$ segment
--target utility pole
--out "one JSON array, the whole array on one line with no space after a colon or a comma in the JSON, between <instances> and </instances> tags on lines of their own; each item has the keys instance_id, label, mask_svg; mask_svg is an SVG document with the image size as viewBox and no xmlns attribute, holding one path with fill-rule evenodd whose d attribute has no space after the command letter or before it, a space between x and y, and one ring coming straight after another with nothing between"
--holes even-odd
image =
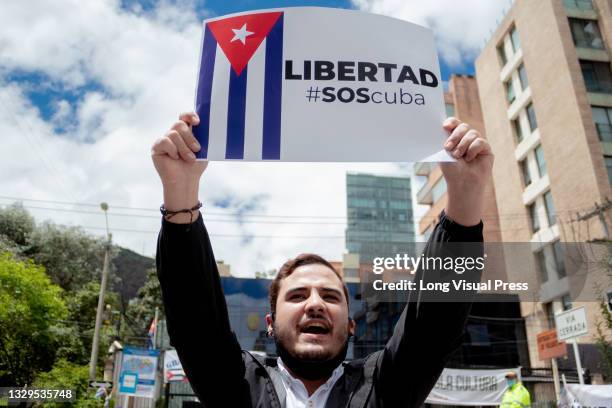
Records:
<instances>
[{"instance_id":1,"label":"utility pole","mask_svg":"<svg viewBox=\"0 0 612 408\"><path fill-rule=\"evenodd\" d=\"M158 324L159 309L156 305L155 309L154 320L154 330L152 342L153 348L154 350L156 347L157 338Z\"/></svg>"},{"instance_id":2,"label":"utility pole","mask_svg":"<svg viewBox=\"0 0 612 408\"><path fill-rule=\"evenodd\" d=\"M108 277L108 272L110 260L111 239L111 235L108 228L108 218L107 214L108 208L108 204L104 202L100 205L105 215L107 236L101 282L96 316L95 327L90 360L89 373L89 381L96 381L96 369L99 347L100 328L101 328L104 306L104 301L105 293Z\"/></svg>"},{"instance_id":3,"label":"utility pole","mask_svg":"<svg viewBox=\"0 0 612 408\"><path fill-rule=\"evenodd\" d=\"M577 219L580 221L584 221L589 219L595 216L598 216L605 234L605 239L610 239L609 229L605 217L605 213L607 210L612 208L612 201L607 197L602 205L595 203L593 209L582 215L578 215Z\"/></svg>"}]
</instances>

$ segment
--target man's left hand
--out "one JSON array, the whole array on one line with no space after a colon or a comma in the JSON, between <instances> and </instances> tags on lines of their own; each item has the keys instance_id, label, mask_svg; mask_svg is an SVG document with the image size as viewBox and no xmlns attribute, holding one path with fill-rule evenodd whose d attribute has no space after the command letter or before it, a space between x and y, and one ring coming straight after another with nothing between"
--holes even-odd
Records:
<instances>
[{"instance_id":1,"label":"man's left hand","mask_svg":"<svg viewBox=\"0 0 612 408\"><path fill-rule=\"evenodd\" d=\"M443 127L449 134L449 138L445 141L444 148L458 161L442 163L441 168L447 184L448 198L446 213L456 223L466 226L472 226L481 222L485 187L491 176L494 157L489 144L476 130L471 129L469 125L451 117L444 121Z\"/></svg>"}]
</instances>

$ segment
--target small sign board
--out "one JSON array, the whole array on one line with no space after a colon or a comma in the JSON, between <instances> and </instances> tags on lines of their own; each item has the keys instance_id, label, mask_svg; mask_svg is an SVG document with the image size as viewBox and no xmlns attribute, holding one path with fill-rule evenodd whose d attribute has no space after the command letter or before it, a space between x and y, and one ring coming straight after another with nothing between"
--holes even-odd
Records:
<instances>
[{"instance_id":1,"label":"small sign board","mask_svg":"<svg viewBox=\"0 0 612 408\"><path fill-rule=\"evenodd\" d=\"M88 386L89 384L89 388L97 388L104 387L108 389L112 388L113 386L113 382L111 381L89 381Z\"/></svg>"},{"instance_id":2,"label":"small sign board","mask_svg":"<svg viewBox=\"0 0 612 408\"><path fill-rule=\"evenodd\" d=\"M137 388L138 380L138 374L134 372L123 372L121 378L120 387L119 392L125 394L135 394Z\"/></svg>"},{"instance_id":3,"label":"small sign board","mask_svg":"<svg viewBox=\"0 0 612 408\"><path fill-rule=\"evenodd\" d=\"M537 334L537 338L538 354L540 360L548 360L554 358L564 357L567 353L567 346L565 342L558 342L557 337L557 333L555 329L551 329Z\"/></svg>"},{"instance_id":4,"label":"small sign board","mask_svg":"<svg viewBox=\"0 0 612 408\"><path fill-rule=\"evenodd\" d=\"M584 307L580 307L578 308L572 309L555 315L555 319L557 335L559 341L562 341L575 338L584 335L588 333L586 317L586 313Z\"/></svg>"}]
</instances>

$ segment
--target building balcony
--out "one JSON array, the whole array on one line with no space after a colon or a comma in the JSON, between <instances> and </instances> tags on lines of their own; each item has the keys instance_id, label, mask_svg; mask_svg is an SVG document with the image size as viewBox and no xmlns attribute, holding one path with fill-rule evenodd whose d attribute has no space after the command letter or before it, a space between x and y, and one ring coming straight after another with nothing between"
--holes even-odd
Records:
<instances>
[{"instance_id":1,"label":"building balcony","mask_svg":"<svg viewBox=\"0 0 612 408\"><path fill-rule=\"evenodd\" d=\"M418 163L415 163L413 169L415 175L420 176L428 176L430 173L432 168L432 164L428 162L422 162Z\"/></svg>"},{"instance_id":2,"label":"building balcony","mask_svg":"<svg viewBox=\"0 0 612 408\"><path fill-rule=\"evenodd\" d=\"M564 0L564 4L566 8L566 9L571 10L594 10L594 8L592 0Z\"/></svg>"},{"instance_id":3,"label":"building balcony","mask_svg":"<svg viewBox=\"0 0 612 408\"><path fill-rule=\"evenodd\" d=\"M597 20L597 13L593 5L592 0L564 0L564 3L567 15L570 17L586 19L590 19Z\"/></svg>"},{"instance_id":4,"label":"building balcony","mask_svg":"<svg viewBox=\"0 0 612 408\"><path fill-rule=\"evenodd\" d=\"M417 194L417 203L421 205L432 205L433 203L432 185L429 183L425 183L420 189Z\"/></svg>"}]
</instances>

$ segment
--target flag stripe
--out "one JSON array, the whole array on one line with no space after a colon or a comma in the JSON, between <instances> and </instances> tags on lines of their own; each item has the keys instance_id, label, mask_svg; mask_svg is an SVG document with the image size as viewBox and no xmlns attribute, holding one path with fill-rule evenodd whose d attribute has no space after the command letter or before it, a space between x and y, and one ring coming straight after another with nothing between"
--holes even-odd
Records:
<instances>
[{"instance_id":1,"label":"flag stripe","mask_svg":"<svg viewBox=\"0 0 612 408\"><path fill-rule=\"evenodd\" d=\"M225 159L243 159L244 155L245 114L246 106L246 92L248 65L243 70L240 75L236 75L234 69L230 67L229 97L228 102L227 131L226 152Z\"/></svg>"},{"instance_id":2,"label":"flag stripe","mask_svg":"<svg viewBox=\"0 0 612 408\"><path fill-rule=\"evenodd\" d=\"M264 104L263 132L262 153L262 159L266 160L280 160L281 126L282 77L283 37L283 14L281 14L274 26L271 30L266 39L265 85Z\"/></svg>"},{"instance_id":3,"label":"flag stripe","mask_svg":"<svg viewBox=\"0 0 612 408\"><path fill-rule=\"evenodd\" d=\"M193 128L194 135L201 145L201 149L197 154L197 158L207 158L208 153L210 113L213 76L214 71L217 43L207 24L203 41L200 69L200 75L198 79L198 83L196 99L196 111L200 117L200 125Z\"/></svg>"}]
</instances>

